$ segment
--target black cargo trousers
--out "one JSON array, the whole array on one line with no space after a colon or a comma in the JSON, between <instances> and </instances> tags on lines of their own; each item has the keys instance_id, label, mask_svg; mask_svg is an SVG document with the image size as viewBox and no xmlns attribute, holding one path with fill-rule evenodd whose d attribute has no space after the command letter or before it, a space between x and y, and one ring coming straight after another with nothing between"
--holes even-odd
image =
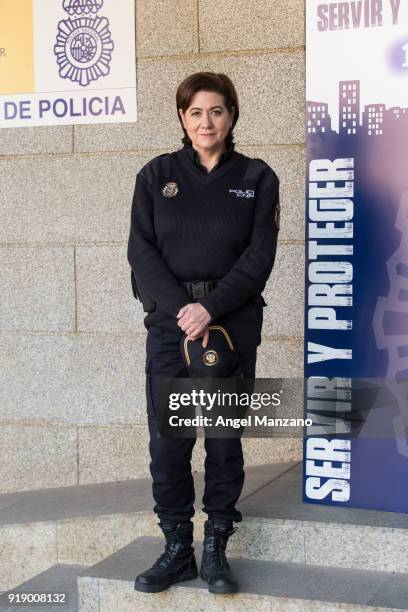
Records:
<instances>
[{"instance_id":1,"label":"black cargo trousers","mask_svg":"<svg viewBox=\"0 0 408 612\"><path fill-rule=\"evenodd\" d=\"M151 460L150 468L153 484L154 511L161 520L180 521L189 519L195 514L194 506L195 496L194 483L191 471L191 456L197 438L166 438L158 436L158 422L156 410L158 398L160 377L167 378L188 378L189 374L184 365L180 350L180 340L183 333L176 320L156 306L155 310L147 314L144 321L145 326L148 331L146 342L146 394L148 423L150 438L149 448ZM205 488L203 498L203 511L211 518L219 517L236 522L242 521L242 514L235 508L243 487L245 474L241 437L228 438L204 437L206 456L204 467L205 471ZM260 343L263 314L261 299L250 302L230 315L218 319L215 323L224 325L230 333L237 349L244 377L255 378L257 347Z\"/></svg>"}]
</instances>

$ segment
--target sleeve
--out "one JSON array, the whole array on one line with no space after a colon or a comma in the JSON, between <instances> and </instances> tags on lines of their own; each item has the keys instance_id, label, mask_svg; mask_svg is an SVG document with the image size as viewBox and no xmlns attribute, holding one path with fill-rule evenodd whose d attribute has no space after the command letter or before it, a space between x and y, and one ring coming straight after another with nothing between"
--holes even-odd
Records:
<instances>
[{"instance_id":1,"label":"sleeve","mask_svg":"<svg viewBox=\"0 0 408 612\"><path fill-rule=\"evenodd\" d=\"M214 320L238 308L256 294L263 290L274 265L279 227L279 216L280 212L279 197L279 179L269 165L262 176L256 195L253 227L249 243L234 265L220 281L215 289L209 295L198 300L207 310Z\"/></svg>"},{"instance_id":2,"label":"sleeve","mask_svg":"<svg viewBox=\"0 0 408 612\"><path fill-rule=\"evenodd\" d=\"M156 244L153 216L153 198L152 189L148 181L139 172L137 176L132 205L130 233L128 244L127 258L136 278L141 284L147 293L159 306L164 311L175 317L181 307L192 301L189 295L175 277L161 256Z\"/></svg>"}]
</instances>

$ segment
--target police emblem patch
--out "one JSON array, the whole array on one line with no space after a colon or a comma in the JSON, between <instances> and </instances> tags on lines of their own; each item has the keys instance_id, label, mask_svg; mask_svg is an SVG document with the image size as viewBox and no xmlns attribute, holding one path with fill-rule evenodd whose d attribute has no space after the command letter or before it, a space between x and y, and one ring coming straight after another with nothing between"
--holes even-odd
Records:
<instances>
[{"instance_id":1,"label":"police emblem patch","mask_svg":"<svg viewBox=\"0 0 408 612\"><path fill-rule=\"evenodd\" d=\"M108 75L110 71L109 67L114 46L111 36L108 19L97 15L103 4L103 0L64 0L63 7L70 17L59 22L56 42L54 50L59 68L59 74L61 78L68 79L85 87L91 82Z\"/></svg>"},{"instance_id":2,"label":"police emblem patch","mask_svg":"<svg viewBox=\"0 0 408 612\"><path fill-rule=\"evenodd\" d=\"M203 355L203 360L205 364L205 365L210 366L215 365L218 361L218 355L216 351L211 349L211 350L206 351Z\"/></svg>"},{"instance_id":3,"label":"police emblem patch","mask_svg":"<svg viewBox=\"0 0 408 612\"><path fill-rule=\"evenodd\" d=\"M164 197L165 197L169 198L174 197L178 194L179 190L178 185L176 182L167 182L163 187L161 191Z\"/></svg>"},{"instance_id":4,"label":"police emblem patch","mask_svg":"<svg viewBox=\"0 0 408 612\"><path fill-rule=\"evenodd\" d=\"M276 206L275 213L275 221L278 232L280 229L280 205L278 201Z\"/></svg>"}]
</instances>

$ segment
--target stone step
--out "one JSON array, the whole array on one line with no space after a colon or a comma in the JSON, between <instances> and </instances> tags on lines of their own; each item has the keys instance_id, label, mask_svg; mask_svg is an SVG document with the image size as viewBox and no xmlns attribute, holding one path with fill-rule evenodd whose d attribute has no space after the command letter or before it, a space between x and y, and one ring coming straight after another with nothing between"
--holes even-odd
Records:
<instances>
[{"instance_id":1,"label":"stone step","mask_svg":"<svg viewBox=\"0 0 408 612\"><path fill-rule=\"evenodd\" d=\"M292 562L332 567L404 573L408 573L408 515L400 513L304 503L302 499L302 464L297 464L261 488L254 494L243 499L239 506L245 520L239 528L239 536L231 539L231 548L236 556L275 561Z\"/></svg>"},{"instance_id":2,"label":"stone step","mask_svg":"<svg viewBox=\"0 0 408 612\"><path fill-rule=\"evenodd\" d=\"M82 565L56 564L27 581L8 591L0 594L0 610L6 612L59 612L78 612L78 597L77 576L87 568ZM49 604L35 602L41 602L41 594L51 594L46 598L51 600ZM22 603L24 597L24 602L28 602L31 596L34 603ZM20 595L20 601L16 600Z\"/></svg>"},{"instance_id":3,"label":"stone step","mask_svg":"<svg viewBox=\"0 0 408 612\"><path fill-rule=\"evenodd\" d=\"M203 612L235 612L239 610L308 612L361 611L404 610L408 604L408 582L405 576L384 572L330 568L320 566L247 559L230 559L231 568L238 580L240 592L233 595L214 595L209 593L206 584L200 578L176 585L159 594L145 594L134 591L134 576L148 568L163 550L163 544L161 538L141 537L94 566L85 570L78 576L79 612L130 612L135 610L160 611L199 610ZM196 550L198 564L200 560L202 546L198 543Z\"/></svg>"},{"instance_id":4,"label":"stone step","mask_svg":"<svg viewBox=\"0 0 408 612\"><path fill-rule=\"evenodd\" d=\"M238 558L343 568L408 573L408 516L396 513L306 504L302 501L301 464L287 463L246 468L246 481L239 506L245 518L229 543L229 552ZM98 562L142 535L161 536L156 517L152 512L151 479L31 491L0 496L0 524L2 545L0 549L0 590L10 589L57 563L80 564L88 567ZM203 474L195 474L197 508L203 492ZM195 534L197 539L201 538L204 516L200 511L195 517Z\"/></svg>"},{"instance_id":5,"label":"stone step","mask_svg":"<svg viewBox=\"0 0 408 612\"><path fill-rule=\"evenodd\" d=\"M157 517L152 513L151 479L139 479L129 481L55 488L0 495L0 590L7 590L29 579L57 563L92 565L130 542L140 535L157 535L161 533L157 525ZM242 498L247 497L292 467L294 463L246 467L246 478ZM202 497L204 482L203 473L194 473L198 501ZM200 532L204 517L199 512L195 521Z\"/></svg>"}]
</instances>

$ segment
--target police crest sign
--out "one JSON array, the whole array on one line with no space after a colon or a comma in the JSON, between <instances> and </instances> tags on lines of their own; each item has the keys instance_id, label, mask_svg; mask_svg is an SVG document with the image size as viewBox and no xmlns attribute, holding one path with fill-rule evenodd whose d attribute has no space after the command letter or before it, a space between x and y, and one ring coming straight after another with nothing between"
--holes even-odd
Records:
<instances>
[{"instance_id":1,"label":"police crest sign","mask_svg":"<svg viewBox=\"0 0 408 612\"><path fill-rule=\"evenodd\" d=\"M0 127L15 127L41 125L63 125L93 123L131 122L137 120L135 58L135 21L133 0L121 0L119 12L114 0L30 0L3 0L0 4L0 45L2 52L0 59Z\"/></svg>"},{"instance_id":2,"label":"police crest sign","mask_svg":"<svg viewBox=\"0 0 408 612\"><path fill-rule=\"evenodd\" d=\"M58 25L57 41L54 50L59 66L59 73L62 78L67 78L84 86L88 86L91 81L96 80L109 74L112 55L114 44L112 40L108 20L104 17L97 16L96 12L102 7L103 0L64 0L63 6L70 16L69 18L61 21Z\"/></svg>"}]
</instances>

